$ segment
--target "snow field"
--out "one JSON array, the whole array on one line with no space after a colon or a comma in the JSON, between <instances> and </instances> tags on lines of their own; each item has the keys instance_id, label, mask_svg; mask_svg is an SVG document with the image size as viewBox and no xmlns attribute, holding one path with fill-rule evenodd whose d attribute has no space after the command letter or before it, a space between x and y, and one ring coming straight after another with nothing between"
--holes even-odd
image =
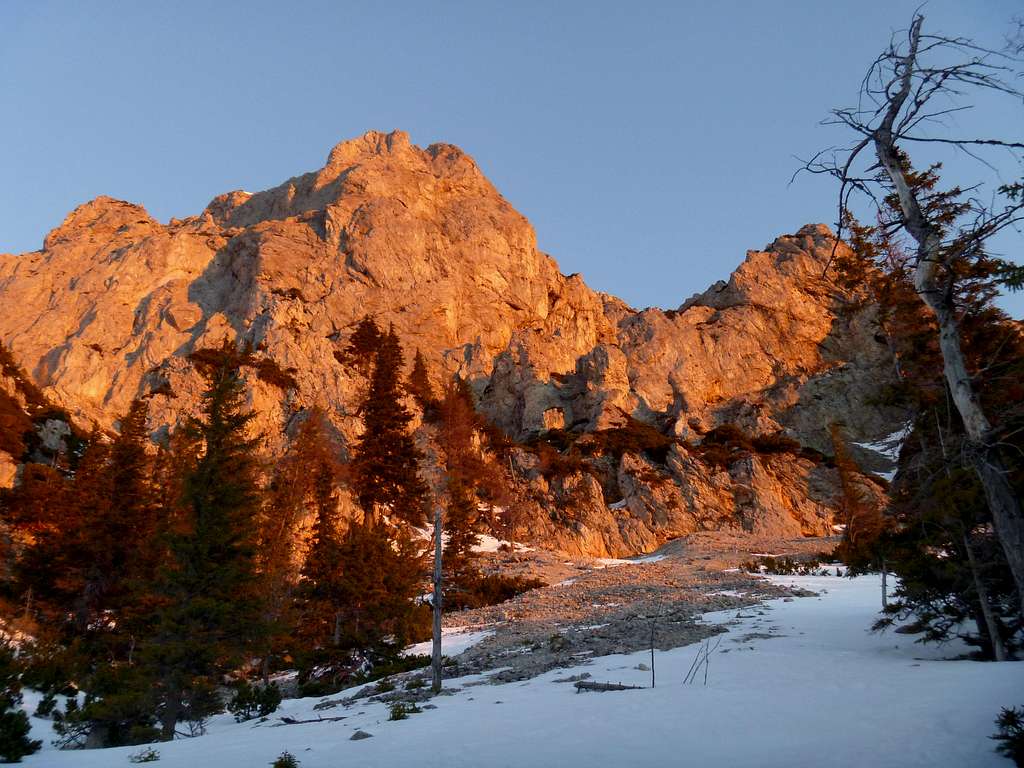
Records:
<instances>
[{"instance_id":1,"label":"snow field","mask_svg":"<svg viewBox=\"0 0 1024 768\"><path fill-rule=\"evenodd\" d=\"M444 681L458 692L431 700L437 708L391 723L385 705L371 703L314 712L318 699L286 700L275 717L346 716L341 722L282 726L234 722L228 714L212 719L207 736L158 745L162 768L248 768L267 765L286 748L307 768L402 768L467 768L587 766L643 767L690 766L782 768L864 766L1009 767L992 749L993 720L1001 707L1024 704L1024 664L941 660L964 651L959 647L923 647L910 636L868 633L880 602L877 577L849 579L833 577L771 577L775 581L821 592L820 597L773 600L763 606L705 615L705 620L729 629L710 661L707 686L681 684L698 650L696 645L656 653L657 688L616 692L576 694L571 684L551 681L587 671L595 681L650 685L650 672L635 667L650 663L649 652L601 657L582 667L556 670L529 681L496 686L478 684L479 676ZM26 766L125 767L137 748L68 752L49 749L25 760ZM372 739L349 741L356 728L374 734ZM33 719L37 738L44 737L47 723Z\"/></svg>"}]
</instances>

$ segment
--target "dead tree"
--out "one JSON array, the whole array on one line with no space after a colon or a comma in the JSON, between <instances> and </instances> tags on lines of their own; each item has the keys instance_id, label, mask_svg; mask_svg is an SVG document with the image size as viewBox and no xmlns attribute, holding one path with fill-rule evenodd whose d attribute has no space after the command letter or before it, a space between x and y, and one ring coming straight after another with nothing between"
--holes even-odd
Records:
<instances>
[{"instance_id":1,"label":"dead tree","mask_svg":"<svg viewBox=\"0 0 1024 768\"><path fill-rule=\"evenodd\" d=\"M950 116L972 108L968 98L982 94L1006 97L1019 104L1023 96L1012 82L1018 61L1012 44L1003 52L985 49L964 38L923 34L923 17L916 13L908 31L894 35L887 49L873 61L862 83L857 107L834 109L825 124L842 126L856 134L855 144L823 150L806 162L802 170L839 179L839 237L854 195L864 195L881 213L891 208L896 216L883 221L890 233L906 233L915 245L914 290L935 317L946 385L963 423L969 460L980 480L1002 548L1006 554L1024 613L1024 518L1019 497L1009 479L997 431L983 408L962 348L956 292L958 267L983 255L986 244L995 234L1024 220L1024 180L1001 184L989 200L981 200L982 186L970 187L952 217L948 206L936 208L915 180L905 147L916 145L959 151L996 170L983 153L995 151L1010 154L1016 163L1024 162L1024 142L986 137L950 138L928 129L946 125ZM1024 268L1003 262L1005 283L1018 288L1024 281Z\"/></svg>"},{"instance_id":2,"label":"dead tree","mask_svg":"<svg viewBox=\"0 0 1024 768\"><path fill-rule=\"evenodd\" d=\"M433 618L432 639L432 692L436 694L441 691L442 685L442 584L443 516L441 506L436 503L434 513L434 528L433 532L434 542L433 592L432 599Z\"/></svg>"}]
</instances>

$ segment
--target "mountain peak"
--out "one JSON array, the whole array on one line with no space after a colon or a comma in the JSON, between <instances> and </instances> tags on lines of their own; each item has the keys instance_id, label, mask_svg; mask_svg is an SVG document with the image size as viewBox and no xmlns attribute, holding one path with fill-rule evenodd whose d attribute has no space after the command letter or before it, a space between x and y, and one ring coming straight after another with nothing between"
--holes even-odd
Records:
<instances>
[{"instance_id":1,"label":"mountain peak","mask_svg":"<svg viewBox=\"0 0 1024 768\"><path fill-rule=\"evenodd\" d=\"M371 156L390 155L399 155L408 152L414 148L407 133L400 130L394 130L388 133L372 130L356 138L343 140L334 146L328 156L324 170L340 168L356 163Z\"/></svg>"}]
</instances>

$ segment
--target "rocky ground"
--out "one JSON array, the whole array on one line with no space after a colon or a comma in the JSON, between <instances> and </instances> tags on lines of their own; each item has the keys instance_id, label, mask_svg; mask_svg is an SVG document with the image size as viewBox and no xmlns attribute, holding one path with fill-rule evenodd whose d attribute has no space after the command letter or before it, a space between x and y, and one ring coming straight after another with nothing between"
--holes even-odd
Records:
<instances>
[{"instance_id":1,"label":"rocky ground","mask_svg":"<svg viewBox=\"0 0 1024 768\"><path fill-rule=\"evenodd\" d=\"M708 532L673 540L651 555L625 560L570 560L556 553L540 550L488 552L488 567L507 573L535 577L549 582L549 586L530 591L500 605L446 614L445 628L491 633L447 663L444 672L445 679L477 674L484 676L471 684L504 683L529 679L554 669L584 665L588 658L636 652L650 647L653 630L655 648L662 651L698 642L725 630L723 626L702 621L703 613L736 609L738 619L767 614L758 604L766 598L792 598L811 594L773 584L740 568L765 553L805 561L835 548L835 538L770 539L734 533ZM368 686L351 698L327 700L317 707L328 709L366 699L424 701L431 697L426 686L412 680L427 681L427 673L419 672L398 676L382 688ZM567 683L587 678L585 674L563 679ZM775 630L767 619L763 623L768 636Z\"/></svg>"},{"instance_id":2,"label":"rocky ground","mask_svg":"<svg viewBox=\"0 0 1024 768\"><path fill-rule=\"evenodd\" d=\"M721 631L719 626L702 623L702 613L756 605L762 598L784 596L788 592L739 568L760 554L787 555L796 559L810 558L835 547L831 539L777 540L727 533L701 533L672 541L651 555L632 559L569 561L549 552L495 553L503 562L501 569L548 580L550 586L528 592L500 605L450 614L444 619L447 627L469 627L494 630L492 634L458 656L445 673L453 677L490 671L488 679L498 683L526 679L555 668L577 665L588 657L630 653L650 647L652 630L656 649L663 650L690 644Z\"/></svg>"}]
</instances>

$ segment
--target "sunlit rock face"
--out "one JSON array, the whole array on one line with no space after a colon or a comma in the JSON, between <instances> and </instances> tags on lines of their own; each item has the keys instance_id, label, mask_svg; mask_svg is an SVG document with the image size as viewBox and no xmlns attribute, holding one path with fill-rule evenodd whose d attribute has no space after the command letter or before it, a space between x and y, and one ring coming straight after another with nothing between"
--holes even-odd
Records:
<instances>
[{"instance_id":1,"label":"sunlit rock face","mask_svg":"<svg viewBox=\"0 0 1024 768\"><path fill-rule=\"evenodd\" d=\"M782 430L804 445L830 454L829 425L840 422L851 439L865 441L893 432L896 416L868 404L872 383L890 374L871 309L855 309L824 274L836 244L826 226L808 226L748 255L731 277L673 310L635 310L613 297L592 291L579 276L563 276L552 258L539 251L531 224L505 201L469 156L453 145L413 146L404 132L370 133L332 148L324 167L257 194L236 191L218 196L199 215L161 225L140 206L102 196L79 207L45 238L42 251L0 257L0 338L47 396L81 424L113 429L133 398L150 395L152 430L159 435L197 407L203 382L187 358L191 351L229 339L251 344L256 354L292 376L294 387L249 374L249 394L270 453L282 450L285 430L313 406L323 408L343 438L351 440L360 430L356 413L364 382L337 358L355 324L366 314L395 327L409 359L420 349L437 384L456 373L470 380L482 412L517 440L554 428L588 432L622 426L632 417L693 443L717 424L734 423L753 436ZM713 526L770 527L784 535L831 531L835 489L826 467L805 467L797 457L750 458L749 466L714 470L679 448L655 482L627 455L614 472L624 506L582 478L571 491L583 511L577 525L554 528L544 506L566 488L538 488L537 520L524 522L523 533L568 549L604 554L646 550L672 535Z\"/></svg>"}]
</instances>

